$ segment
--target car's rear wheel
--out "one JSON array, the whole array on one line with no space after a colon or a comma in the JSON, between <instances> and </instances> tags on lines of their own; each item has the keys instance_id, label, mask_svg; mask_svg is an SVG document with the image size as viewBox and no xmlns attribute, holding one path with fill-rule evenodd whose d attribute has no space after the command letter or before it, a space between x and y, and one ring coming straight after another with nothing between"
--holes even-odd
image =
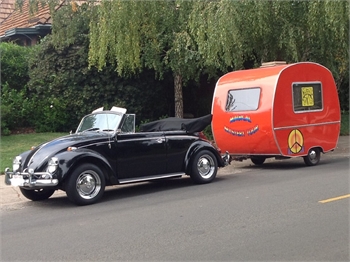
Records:
<instances>
[{"instance_id":1,"label":"car's rear wheel","mask_svg":"<svg viewBox=\"0 0 350 262\"><path fill-rule=\"evenodd\" d=\"M308 155L303 157L304 161L307 166L313 166L318 164L320 160L321 156L321 153L319 148L311 148L308 153Z\"/></svg>"},{"instance_id":2,"label":"car's rear wheel","mask_svg":"<svg viewBox=\"0 0 350 262\"><path fill-rule=\"evenodd\" d=\"M91 164L82 164L75 169L68 179L66 186L66 193L70 201L78 205L87 205L95 203L100 200L104 192L105 186L105 179L103 174L100 168L95 165Z\"/></svg>"},{"instance_id":3,"label":"car's rear wheel","mask_svg":"<svg viewBox=\"0 0 350 262\"><path fill-rule=\"evenodd\" d=\"M212 182L215 178L217 173L218 167L217 160L212 152L211 152L207 150L200 150L194 157L194 159L192 163L191 173L190 175L192 179L195 183L202 184Z\"/></svg>"},{"instance_id":4,"label":"car's rear wheel","mask_svg":"<svg viewBox=\"0 0 350 262\"><path fill-rule=\"evenodd\" d=\"M251 157L252 164L253 163L256 165L263 165L264 161L265 163L266 158L264 157Z\"/></svg>"},{"instance_id":5,"label":"car's rear wheel","mask_svg":"<svg viewBox=\"0 0 350 262\"><path fill-rule=\"evenodd\" d=\"M38 189L31 190L23 188L20 187L20 190L23 195L24 196L28 199L32 200L33 201L38 201L45 200L52 196L54 194L55 190L46 188Z\"/></svg>"}]
</instances>

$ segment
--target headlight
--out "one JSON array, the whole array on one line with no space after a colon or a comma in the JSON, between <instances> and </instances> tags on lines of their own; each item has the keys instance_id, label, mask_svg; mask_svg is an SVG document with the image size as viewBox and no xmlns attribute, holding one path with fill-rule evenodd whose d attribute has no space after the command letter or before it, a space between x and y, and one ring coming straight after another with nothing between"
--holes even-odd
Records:
<instances>
[{"instance_id":1,"label":"headlight","mask_svg":"<svg viewBox=\"0 0 350 262\"><path fill-rule=\"evenodd\" d=\"M22 162L22 157L20 156L16 156L14 160L13 161L13 172L17 172L20 171Z\"/></svg>"},{"instance_id":2,"label":"headlight","mask_svg":"<svg viewBox=\"0 0 350 262\"><path fill-rule=\"evenodd\" d=\"M58 158L54 157L53 157L49 160L48 165L47 172L51 174L52 174L57 170L58 166Z\"/></svg>"}]
</instances>

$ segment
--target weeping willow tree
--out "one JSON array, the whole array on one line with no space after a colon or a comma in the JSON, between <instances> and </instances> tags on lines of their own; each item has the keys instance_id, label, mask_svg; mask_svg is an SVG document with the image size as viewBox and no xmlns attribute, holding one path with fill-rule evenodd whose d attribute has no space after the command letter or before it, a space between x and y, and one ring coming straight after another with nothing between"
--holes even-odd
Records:
<instances>
[{"instance_id":1,"label":"weeping willow tree","mask_svg":"<svg viewBox=\"0 0 350 262\"><path fill-rule=\"evenodd\" d=\"M144 68L154 69L157 77L161 78L166 71L172 72L174 83L175 111L175 116L179 117L183 117L183 102L182 89L183 83L191 79L198 78L203 64L197 50L197 45L190 33L189 27L187 22L189 16L192 11L194 2L190 1L143 1L131 0L127 1L119 0L112 1L108 0L102 0L99 9L92 15L94 16L90 25L90 46L89 59L90 65L98 67L100 69L104 67L108 61L115 63L117 72L121 75L129 75L132 73L137 73Z\"/></svg>"},{"instance_id":2,"label":"weeping willow tree","mask_svg":"<svg viewBox=\"0 0 350 262\"><path fill-rule=\"evenodd\" d=\"M253 60L257 66L266 61L281 60L289 62L312 61L320 63L329 68L332 72L336 80L338 88L349 79L349 1L318 0L304 1L270 1L252 0L240 1L221 0L212 2L200 1L196 4L189 21L192 34L197 45L200 56L206 56L205 63L218 66L230 65L235 69L242 68L246 60Z\"/></svg>"},{"instance_id":3,"label":"weeping willow tree","mask_svg":"<svg viewBox=\"0 0 350 262\"><path fill-rule=\"evenodd\" d=\"M303 1L299 0L289 1L234 0L197 1L175 0L168 1L106 0L97 1L89 0L90 4L100 6L91 12L89 59L90 66L95 66L101 69L108 63L113 63L119 75L131 75L139 72L146 68L154 69L158 77L162 77L165 72L171 71L174 79L175 115L179 117L183 116L182 85L188 80L196 79L203 70L219 71L223 73L229 69L245 69L247 61L253 66L259 66L263 61L282 60L289 62L310 61L318 62L329 68L334 76L341 96L346 96L348 105L349 61L349 1L319 0ZM76 1L40 0L30 0L32 6L46 1L52 6L68 2L74 8ZM56 38L65 41L64 36ZM53 32L59 35L59 30Z\"/></svg>"}]
</instances>

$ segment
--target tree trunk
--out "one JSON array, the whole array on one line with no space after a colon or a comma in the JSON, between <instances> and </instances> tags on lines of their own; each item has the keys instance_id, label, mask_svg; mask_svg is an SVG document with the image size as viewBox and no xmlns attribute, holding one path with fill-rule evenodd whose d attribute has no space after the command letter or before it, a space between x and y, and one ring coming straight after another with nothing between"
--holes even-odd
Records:
<instances>
[{"instance_id":1,"label":"tree trunk","mask_svg":"<svg viewBox=\"0 0 350 262\"><path fill-rule=\"evenodd\" d=\"M183 118L183 101L182 84L182 78L181 74L177 73L174 73L174 87L175 105L175 117Z\"/></svg>"}]
</instances>

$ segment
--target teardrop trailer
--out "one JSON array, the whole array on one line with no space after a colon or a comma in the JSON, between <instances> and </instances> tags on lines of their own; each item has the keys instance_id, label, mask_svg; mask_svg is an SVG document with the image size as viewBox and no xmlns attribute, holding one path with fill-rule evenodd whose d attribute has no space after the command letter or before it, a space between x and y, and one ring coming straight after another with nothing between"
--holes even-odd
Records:
<instances>
[{"instance_id":1,"label":"teardrop trailer","mask_svg":"<svg viewBox=\"0 0 350 262\"><path fill-rule=\"evenodd\" d=\"M303 157L306 165L311 166L319 163L321 154L334 150L338 141L340 129L340 107L338 95L334 79L330 70L319 64L310 62L305 62L290 64L283 62L271 62L262 65L260 68L230 72L221 77L218 81L215 88L212 106L212 130L215 142L222 152L227 152L231 155L233 160L241 160L250 158L255 165L262 165L267 158L273 157L280 159L299 157Z\"/></svg>"}]
</instances>

